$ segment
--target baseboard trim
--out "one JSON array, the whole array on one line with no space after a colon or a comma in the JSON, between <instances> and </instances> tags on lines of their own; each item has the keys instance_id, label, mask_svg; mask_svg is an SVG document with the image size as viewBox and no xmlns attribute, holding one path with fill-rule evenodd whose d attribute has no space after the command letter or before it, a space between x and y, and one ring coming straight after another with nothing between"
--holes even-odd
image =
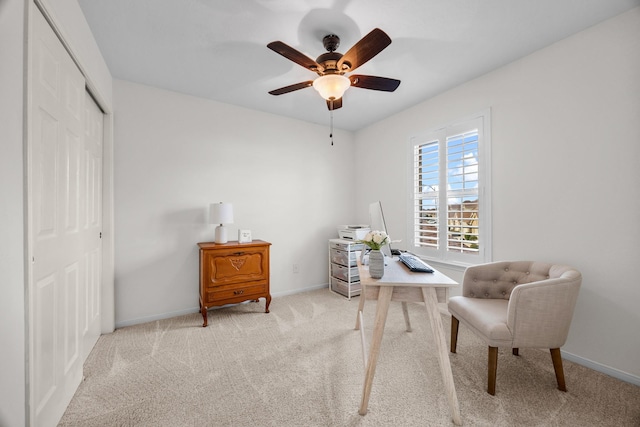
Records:
<instances>
[{"instance_id":1,"label":"baseboard trim","mask_svg":"<svg viewBox=\"0 0 640 427\"><path fill-rule=\"evenodd\" d=\"M304 289L297 289L285 291L280 292L272 293L272 297L279 297L297 294L299 293L312 291L330 287L329 286L328 282L324 284L316 285L308 287L302 288Z\"/></svg>"},{"instance_id":2,"label":"baseboard trim","mask_svg":"<svg viewBox=\"0 0 640 427\"><path fill-rule=\"evenodd\" d=\"M165 319L184 315L191 314L195 312L199 312L199 307L190 308L166 313L163 313L151 316L137 318L114 323L116 329L125 327L132 326L139 324L151 322Z\"/></svg>"},{"instance_id":3,"label":"baseboard trim","mask_svg":"<svg viewBox=\"0 0 640 427\"><path fill-rule=\"evenodd\" d=\"M115 327L116 329L165 319L194 313L198 313L200 310L198 306L182 310L181 310L144 317L127 320L115 323ZM329 283L307 287L302 289L297 289L286 291L271 293L272 297L278 297L316 290L324 288L328 288L328 284ZM220 307L213 307L212 310L226 307L228 306L222 306ZM251 301L247 301L243 303L248 303Z\"/></svg>"},{"instance_id":4,"label":"baseboard trim","mask_svg":"<svg viewBox=\"0 0 640 427\"><path fill-rule=\"evenodd\" d=\"M570 361L607 375L625 382L640 386L640 377L628 373L593 361L561 350L561 352L563 359Z\"/></svg>"}]
</instances>

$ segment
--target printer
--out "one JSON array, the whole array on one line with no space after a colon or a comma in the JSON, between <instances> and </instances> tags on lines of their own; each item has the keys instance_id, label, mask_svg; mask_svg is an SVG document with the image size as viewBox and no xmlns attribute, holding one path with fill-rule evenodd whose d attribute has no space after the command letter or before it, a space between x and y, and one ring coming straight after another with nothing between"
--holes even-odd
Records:
<instances>
[{"instance_id":1,"label":"printer","mask_svg":"<svg viewBox=\"0 0 640 427\"><path fill-rule=\"evenodd\" d=\"M340 239L350 240L357 241L362 240L371 230L369 225L359 224L361 225L338 225L338 234Z\"/></svg>"}]
</instances>

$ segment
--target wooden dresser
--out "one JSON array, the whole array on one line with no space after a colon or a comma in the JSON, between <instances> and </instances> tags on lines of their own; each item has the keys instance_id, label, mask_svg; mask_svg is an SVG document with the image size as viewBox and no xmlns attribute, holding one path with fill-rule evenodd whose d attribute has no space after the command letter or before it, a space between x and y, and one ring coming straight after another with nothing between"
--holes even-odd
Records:
<instances>
[{"instance_id":1,"label":"wooden dresser","mask_svg":"<svg viewBox=\"0 0 640 427\"><path fill-rule=\"evenodd\" d=\"M208 326L207 310L212 307L252 300L257 302L262 296L266 299L265 313L269 313L269 306L271 299L269 287L269 248L271 243L259 240L254 240L249 243L240 243L233 241L222 244L208 242L198 243L200 250L200 308L203 318L203 327Z\"/></svg>"}]
</instances>

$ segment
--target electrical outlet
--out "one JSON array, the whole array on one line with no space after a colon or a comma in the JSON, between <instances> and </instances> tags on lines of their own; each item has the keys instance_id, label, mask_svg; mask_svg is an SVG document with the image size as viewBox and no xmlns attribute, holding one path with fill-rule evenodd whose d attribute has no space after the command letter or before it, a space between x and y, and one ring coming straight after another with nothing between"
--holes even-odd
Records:
<instances>
[{"instance_id":1,"label":"electrical outlet","mask_svg":"<svg viewBox=\"0 0 640 427\"><path fill-rule=\"evenodd\" d=\"M299 273L299 265L296 263L294 263L293 266L293 273L295 273L295 274Z\"/></svg>"}]
</instances>

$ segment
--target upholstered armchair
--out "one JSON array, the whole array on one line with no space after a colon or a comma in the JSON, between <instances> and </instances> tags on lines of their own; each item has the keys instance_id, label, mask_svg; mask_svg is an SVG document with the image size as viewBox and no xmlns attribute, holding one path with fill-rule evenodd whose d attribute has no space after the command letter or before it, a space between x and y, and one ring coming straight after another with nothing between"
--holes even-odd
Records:
<instances>
[{"instance_id":1,"label":"upholstered armchair","mask_svg":"<svg viewBox=\"0 0 640 427\"><path fill-rule=\"evenodd\" d=\"M510 347L516 357L520 348L549 348L559 390L566 391L560 348L566 341L582 278L580 272L566 265L555 265L539 262L520 261L516 262L497 262L469 267L464 273L461 296L450 297L448 309L452 316L451 323L451 352L456 353L457 338L459 323L469 328L488 344L488 393L495 396L498 347Z\"/></svg>"}]
</instances>

